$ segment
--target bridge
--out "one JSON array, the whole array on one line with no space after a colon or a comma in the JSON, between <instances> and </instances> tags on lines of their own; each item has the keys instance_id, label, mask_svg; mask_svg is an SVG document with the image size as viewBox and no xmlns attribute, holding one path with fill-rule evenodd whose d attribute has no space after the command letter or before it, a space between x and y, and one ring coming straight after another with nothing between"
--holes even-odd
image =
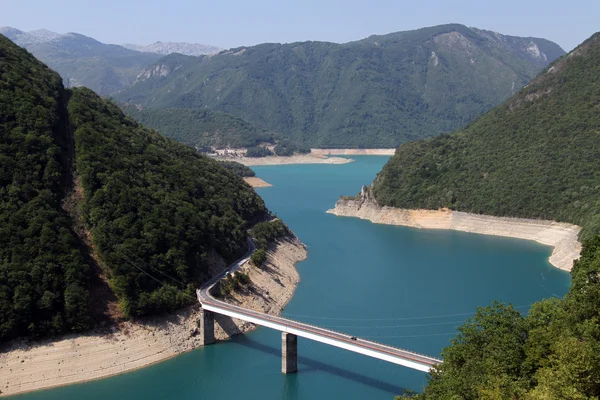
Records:
<instances>
[{"instance_id":1,"label":"bridge","mask_svg":"<svg viewBox=\"0 0 600 400\"><path fill-rule=\"evenodd\" d=\"M250 255L255 249L253 242L249 239L250 250L244 258L231 265L228 269L205 284L196 291L198 300L202 307L202 314L200 326L200 340L203 345L215 343L214 332L214 317L215 313L235 318L280 331L282 332L282 373L292 373L297 371L297 337L302 337L403 366L428 373L431 368L441 363L439 359L339 332L286 318L269 315L230 304L215 298L211 293L216 284L228 274L234 271L247 261Z\"/></svg>"}]
</instances>

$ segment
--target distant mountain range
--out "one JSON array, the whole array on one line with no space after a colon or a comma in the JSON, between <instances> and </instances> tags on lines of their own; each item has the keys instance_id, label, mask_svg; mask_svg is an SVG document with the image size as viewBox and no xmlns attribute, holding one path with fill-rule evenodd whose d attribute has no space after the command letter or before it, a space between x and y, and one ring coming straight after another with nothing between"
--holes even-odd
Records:
<instances>
[{"instance_id":1,"label":"distant mountain range","mask_svg":"<svg viewBox=\"0 0 600 400\"><path fill-rule=\"evenodd\" d=\"M310 147L395 147L404 142L438 135L458 128L515 94L552 61L565 53L559 46L545 39L514 37L456 24L451 24L371 37L350 43L302 42L287 44L267 44L236 48L210 55L188 56L203 51L219 51L210 46L181 43L157 43L147 46L105 44L86 36L75 33L60 34L45 30L25 32L10 27L0 28L0 32L60 73L68 87L86 86L105 96L110 95L122 102L143 106L144 113L135 113L139 117L145 116L172 137L185 137L188 143L212 142L207 130L199 131L192 121L234 121L221 115L208 118L207 110L231 114L257 128L237 130L241 125L235 122L222 129L217 142L254 142L263 137L263 132L277 132L283 138ZM177 109L203 110L203 113L180 113ZM152 109L170 109L167 113L152 113ZM159 115L170 116L163 120Z\"/></svg>"},{"instance_id":2,"label":"distant mountain range","mask_svg":"<svg viewBox=\"0 0 600 400\"><path fill-rule=\"evenodd\" d=\"M158 41L149 45L123 44L122 46L129 49L142 52L146 52L167 55L173 53L178 53L190 56L198 56L215 54L223 50L223 49L213 46L201 44L180 42L162 42Z\"/></svg>"},{"instance_id":3,"label":"distant mountain range","mask_svg":"<svg viewBox=\"0 0 600 400\"><path fill-rule=\"evenodd\" d=\"M219 50L215 47L198 44L178 43L162 43L158 42L149 46L141 46L137 49L126 48L136 45L129 45L123 46L103 43L89 37L76 33L61 34L43 29L27 32L10 27L1 27L0 32L17 44L27 49L39 59L61 74L67 86L86 86L103 95L109 95L133 83L138 75L144 68L160 59L165 54L178 51L184 54L195 54L205 49L206 53L213 53Z\"/></svg>"},{"instance_id":4,"label":"distant mountain range","mask_svg":"<svg viewBox=\"0 0 600 400\"><path fill-rule=\"evenodd\" d=\"M359 41L342 44L323 42L303 42L287 44L267 44L231 49L210 57L187 57L177 54L169 55L142 71L135 83L115 94L116 99L150 108L178 108L209 109L229 113L306 145L324 147L394 147L404 142L451 131L467 123L517 92L552 61L565 53L558 45L545 39L514 37L453 24L370 37Z\"/></svg>"}]
</instances>

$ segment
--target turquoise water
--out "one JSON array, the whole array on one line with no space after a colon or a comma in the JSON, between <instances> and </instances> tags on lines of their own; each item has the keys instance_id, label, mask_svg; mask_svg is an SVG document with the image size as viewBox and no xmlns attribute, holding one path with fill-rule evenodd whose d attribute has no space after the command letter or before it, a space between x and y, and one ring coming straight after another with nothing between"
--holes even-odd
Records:
<instances>
[{"instance_id":1,"label":"turquoise water","mask_svg":"<svg viewBox=\"0 0 600 400\"><path fill-rule=\"evenodd\" d=\"M527 241L447 231L422 230L373 224L359 219L337 217L325 213L341 195L354 195L362 184L369 184L386 161L385 157L355 157L356 162L342 165L299 165L255 167L256 174L275 186L258 190L270 209L283 218L308 247L308 259L297 265L302 280L283 315L435 356L448 344L458 325L471 315L476 306L486 305L495 299L512 303L525 313L532 302L548 297L565 295L570 283L570 275L551 267L547 260L551 248ZM285 376L280 373L280 333L262 328L247 335L188 353L151 367L107 379L23 395L18 399L63 399L67 398L106 399L391 399L405 388L421 390L426 382L426 374L299 338L299 373Z\"/></svg>"}]
</instances>

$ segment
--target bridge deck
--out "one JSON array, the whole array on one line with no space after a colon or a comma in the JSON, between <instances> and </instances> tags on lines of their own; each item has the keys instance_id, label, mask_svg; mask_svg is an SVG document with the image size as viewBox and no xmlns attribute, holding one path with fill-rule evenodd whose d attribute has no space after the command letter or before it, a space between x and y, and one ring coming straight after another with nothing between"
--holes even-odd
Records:
<instances>
[{"instance_id":1,"label":"bridge deck","mask_svg":"<svg viewBox=\"0 0 600 400\"><path fill-rule=\"evenodd\" d=\"M198 301L202 304L203 309L236 318L267 327L338 347L421 371L428 372L434 366L439 364L441 360L421 354L345 334L294 320L265 314L233 305L213 298L207 290L197 290Z\"/></svg>"}]
</instances>

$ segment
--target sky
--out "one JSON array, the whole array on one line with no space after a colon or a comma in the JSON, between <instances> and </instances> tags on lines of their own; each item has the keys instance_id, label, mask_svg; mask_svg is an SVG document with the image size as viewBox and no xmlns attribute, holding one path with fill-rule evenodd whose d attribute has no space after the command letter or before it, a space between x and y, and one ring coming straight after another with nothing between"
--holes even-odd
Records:
<instances>
[{"instance_id":1,"label":"sky","mask_svg":"<svg viewBox=\"0 0 600 400\"><path fill-rule=\"evenodd\" d=\"M329 41L341 43L364 38L374 34L382 34L448 23L459 23L509 35L542 37L554 41L568 51L600 29L600 0L505 0L501 1L473 0L307 0L301 1L275 0L58 0L0 0L0 26L11 26L25 31L44 28L60 33L77 32L107 43L121 44L125 43L148 44L158 41L179 41L209 44L224 48L247 46L267 42L281 43L312 40Z\"/></svg>"}]
</instances>

